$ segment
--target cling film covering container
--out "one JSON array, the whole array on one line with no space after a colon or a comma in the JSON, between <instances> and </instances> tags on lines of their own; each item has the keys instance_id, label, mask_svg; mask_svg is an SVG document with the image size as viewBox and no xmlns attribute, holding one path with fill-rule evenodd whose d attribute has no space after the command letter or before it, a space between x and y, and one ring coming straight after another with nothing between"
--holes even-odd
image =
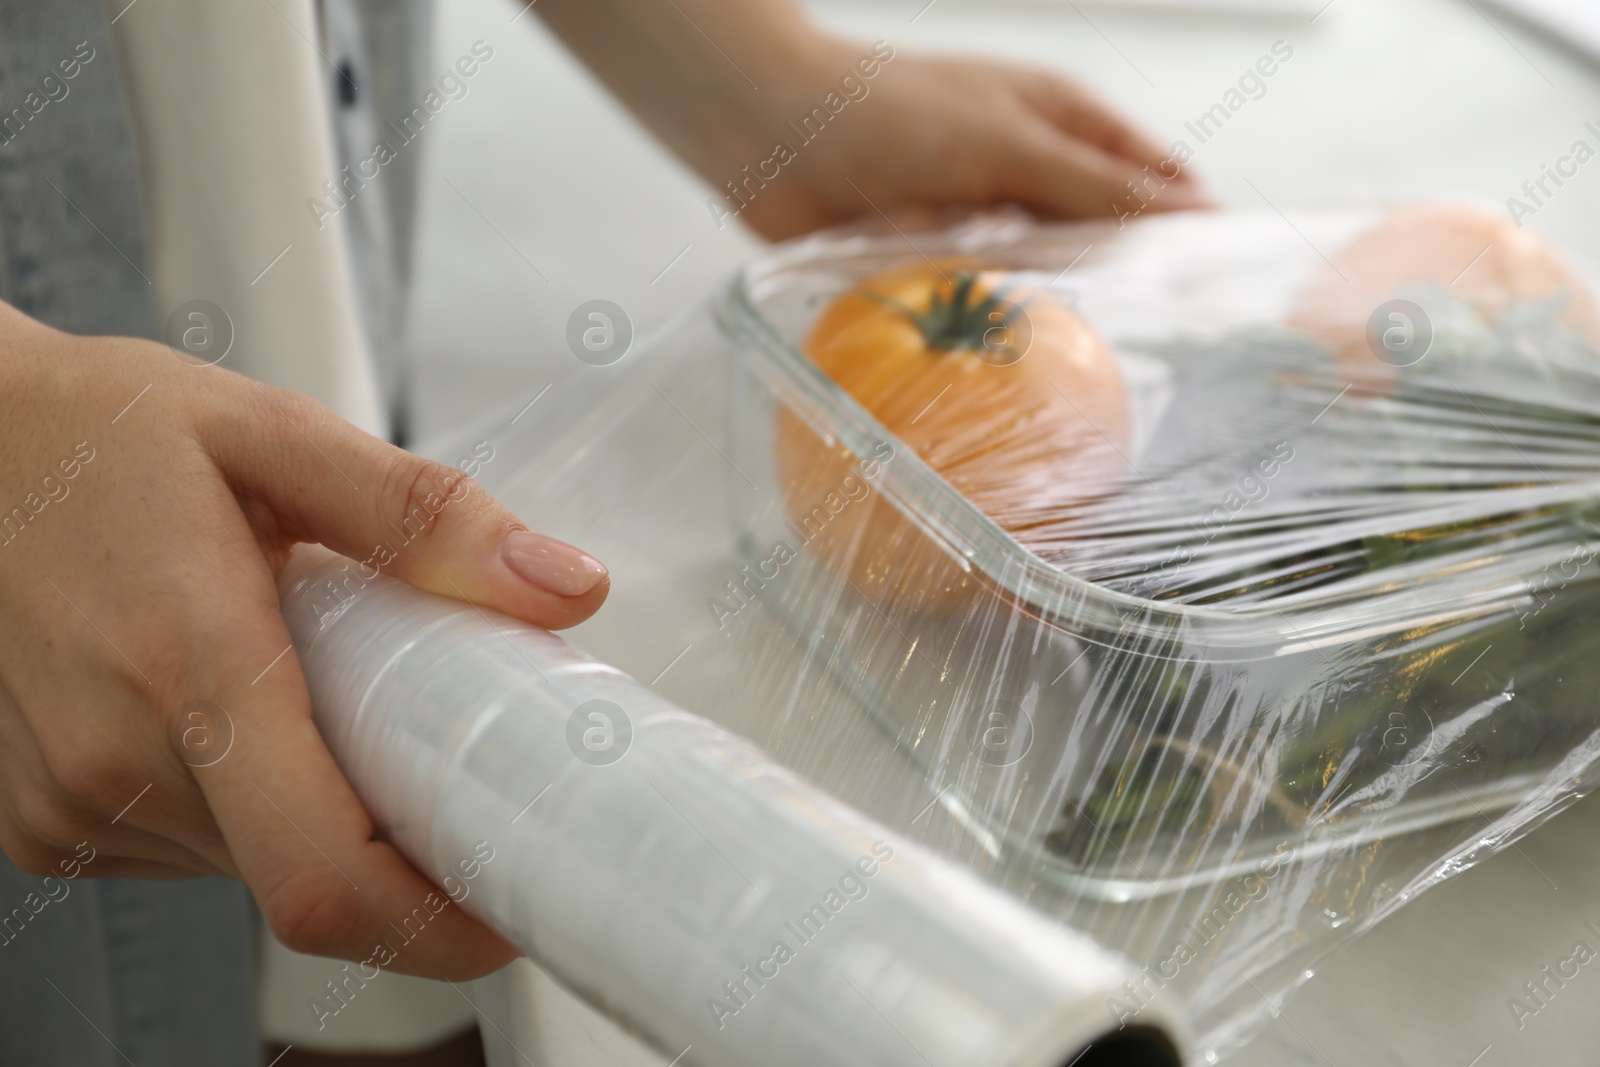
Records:
<instances>
[{"instance_id":1,"label":"cling film covering container","mask_svg":"<svg viewBox=\"0 0 1600 1067\"><path fill-rule=\"evenodd\" d=\"M1065 226L990 216L936 232L840 231L781 247L739 273L724 290L612 367L580 367L536 403L437 450L492 452L477 479L532 525L592 551L613 570L612 601L572 639L686 709L711 717L848 804L1133 961L1134 973L1103 1005L1108 1026L1128 1026L1169 1007L1188 1016L1207 1059L1225 1056L1333 949L1427 889L1505 847L1589 789L1600 742L1599 568L1600 329L1586 284L1553 250L1470 209L1419 207L1300 215L1201 213ZM1123 390L1122 427L1076 453L1036 449L1006 492L963 493L939 441L916 448L826 374L806 351L823 309L892 271L980 274L995 293L1027 293L997 321L1017 349L1020 323L1068 312L1107 344ZM975 448L1019 443L999 410L969 427ZM1034 356L1010 351L995 374Z\"/></svg>"}]
</instances>

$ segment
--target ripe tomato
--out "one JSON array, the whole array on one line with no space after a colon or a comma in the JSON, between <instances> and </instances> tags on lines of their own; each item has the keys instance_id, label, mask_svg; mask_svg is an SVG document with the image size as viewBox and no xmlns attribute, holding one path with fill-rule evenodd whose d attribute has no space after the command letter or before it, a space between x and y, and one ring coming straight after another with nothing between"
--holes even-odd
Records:
<instances>
[{"instance_id":1,"label":"ripe tomato","mask_svg":"<svg viewBox=\"0 0 1600 1067\"><path fill-rule=\"evenodd\" d=\"M1560 321L1600 353L1600 311L1583 281L1546 240L1503 217L1456 204L1416 204L1393 210L1337 252L1298 295L1287 319L1290 326L1317 339L1333 352L1341 379L1376 392L1396 380L1396 367L1375 355L1367 340L1368 320L1380 305L1414 287L1434 283L1471 306L1485 324L1496 325L1512 301L1535 302L1567 297Z\"/></svg>"},{"instance_id":2,"label":"ripe tomato","mask_svg":"<svg viewBox=\"0 0 1600 1067\"><path fill-rule=\"evenodd\" d=\"M1051 290L1009 285L1007 275L947 261L921 263L872 277L835 299L817 318L804 347L813 362L892 432L898 444L912 451L999 526L1029 549L1048 549L1046 530L1070 510L1110 491L1126 469L1129 431L1128 399L1118 364L1104 341ZM927 607L953 608L977 579L940 552L907 552L922 541L897 510L873 493L835 536L820 532L838 513L827 505L851 498L844 478L861 475L847 451L826 446L803 422L784 411L778 425L778 467L795 530L814 542L831 568L876 602L892 586L897 601L913 595Z\"/></svg>"}]
</instances>

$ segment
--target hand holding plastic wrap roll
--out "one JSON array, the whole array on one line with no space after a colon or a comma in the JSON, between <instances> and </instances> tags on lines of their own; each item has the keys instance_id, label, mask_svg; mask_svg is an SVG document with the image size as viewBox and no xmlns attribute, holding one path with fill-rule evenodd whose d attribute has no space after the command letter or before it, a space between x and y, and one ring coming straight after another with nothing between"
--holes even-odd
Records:
<instances>
[{"instance_id":1,"label":"hand holding plastic wrap roll","mask_svg":"<svg viewBox=\"0 0 1600 1067\"><path fill-rule=\"evenodd\" d=\"M659 1051L693 1064L954 1064L1060 1067L1096 1044L1094 1062L1176 1064L1171 1019L1158 1014L1137 1030L1109 1035L1098 1004L1131 973L1126 964L1079 934L1063 929L784 771L750 745L536 628L373 575L367 578L332 553L302 550L283 580L289 622L317 703L319 728L387 835L460 903ZM499 862L462 865L464 855Z\"/></svg>"},{"instance_id":2,"label":"hand holding plastic wrap roll","mask_svg":"<svg viewBox=\"0 0 1600 1067\"><path fill-rule=\"evenodd\" d=\"M1425 207L1322 215L1291 230L1275 215L1202 214L1070 227L986 219L939 234L822 236L779 249L626 363L568 383L544 419L483 428L496 456L479 480L531 522L600 551L615 575L612 605L573 639L680 706L719 721L865 815L971 869L1033 910L1126 956L1134 971L1098 1005L1107 1029L1186 1016L1208 1060L1234 1048L1321 956L1421 892L1514 840L1587 789L1600 746L1593 558L1600 515L1600 329L1592 296L1577 274L1537 238L1466 208ZM374 810L437 818L380 783L392 762L367 766L332 739ZM456 675L437 634L416 642L442 659L406 698L447 707ZM438 810L504 773L461 765ZM616 702L631 717L660 707L641 688ZM933 1063L968 1062L936 1040L921 1051ZM425 861L425 831L391 827ZM566 745L513 758L570 761ZM330 673L314 689L326 703L338 679ZM518 898L538 896L532 866Z\"/></svg>"}]
</instances>

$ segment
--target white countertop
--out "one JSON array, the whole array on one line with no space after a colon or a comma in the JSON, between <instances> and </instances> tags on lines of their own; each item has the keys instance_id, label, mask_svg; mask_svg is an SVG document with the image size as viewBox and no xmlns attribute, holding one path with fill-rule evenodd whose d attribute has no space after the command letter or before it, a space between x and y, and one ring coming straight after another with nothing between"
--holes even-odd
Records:
<instances>
[{"instance_id":1,"label":"white countertop","mask_svg":"<svg viewBox=\"0 0 1600 1067\"><path fill-rule=\"evenodd\" d=\"M817 11L831 25L904 48L967 49L1054 66L1089 84L1164 141L1174 139L1278 39L1290 43L1295 57L1198 152L1193 165L1228 205L1296 210L1332 204L1457 196L1497 207L1582 136L1586 119L1600 123L1600 68L1470 0L1332 0L1318 17L1204 14L1190 1L1165 14L1144 4L1053 0L944 0L865 4L828 0ZM704 203L708 192L657 147L529 18L497 0L444 0L438 47L440 70L480 37L496 46L498 58L474 83L471 98L441 116L431 148L411 334L417 365L418 426L423 435L460 425L579 368L563 341L567 317L580 302L599 297L618 302L645 336L700 298L758 243L735 229L717 230ZM1581 940L1600 951L1600 874L1600 801L1588 801L1553 821L1513 850L1422 898L1320 968L1255 1042L1229 1062L1245 1065L1473 1065L1595 1062L1600 1040L1600 962L1585 967L1519 1028L1507 1001ZM1529 223L1595 265L1600 260L1600 170L1584 168Z\"/></svg>"}]
</instances>

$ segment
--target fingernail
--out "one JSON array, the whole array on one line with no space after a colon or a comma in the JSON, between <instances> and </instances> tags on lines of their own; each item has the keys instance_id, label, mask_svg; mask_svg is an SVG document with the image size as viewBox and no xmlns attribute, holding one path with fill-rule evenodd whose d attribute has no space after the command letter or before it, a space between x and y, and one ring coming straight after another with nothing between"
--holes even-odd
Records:
<instances>
[{"instance_id":1,"label":"fingernail","mask_svg":"<svg viewBox=\"0 0 1600 1067\"><path fill-rule=\"evenodd\" d=\"M514 530L507 535L503 543L502 556L507 566L528 583L561 597L575 597L589 592L608 576L606 568L597 560L573 546L529 530Z\"/></svg>"}]
</instances>

